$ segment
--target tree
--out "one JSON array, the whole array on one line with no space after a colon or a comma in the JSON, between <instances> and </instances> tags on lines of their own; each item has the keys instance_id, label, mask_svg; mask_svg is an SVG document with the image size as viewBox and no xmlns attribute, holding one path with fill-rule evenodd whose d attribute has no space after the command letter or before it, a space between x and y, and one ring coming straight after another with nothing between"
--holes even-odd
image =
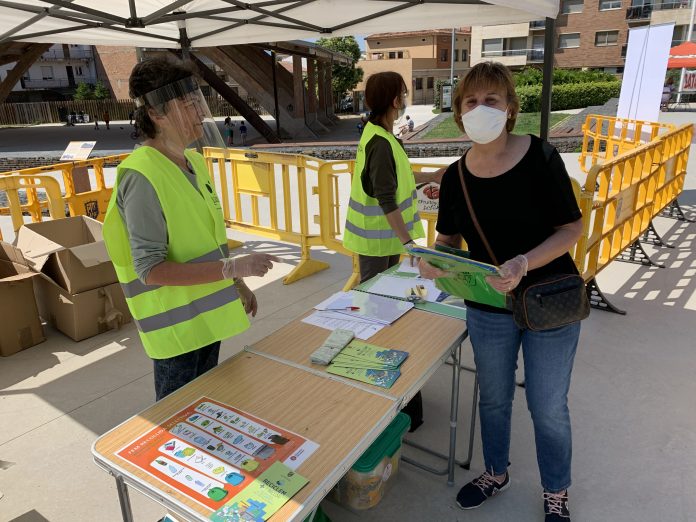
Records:
<instances>
[{"instance_id":1,"label":"tree","mask_svg":"<svg viewBox=\"0 0 696 522\"><path fill-rule=\"evenodd\" d=\"M320 46L346 55L353 58L354 62L349 66L334 64L332 67L332 88L334 100L336 102L340 101L347 92L351 92L363 78L364 73L362 69L356 65L361 55L360 48L354 36L347 36L345 37L319 38L316 43Z\"/></svg>"},{"instance_id":2,"label":"tree","mask_svg":"<svg viewBox=\"0 0 696 522\"><path fill-rule=\"evenodd\" d=\"M73 100L88 100L93 99L94 95L91 85L83 82L79 82L75 91L73 95Z\"/></svg>"},{"instance_id":3,"label":"tree","mask_svg":"<svg viewBox=\"0 0 696 522\"><path fill-rule=\"evenodd\" d=\"M109 90L105 87L101 80L97 80L93 93L94 99L100 100L107 99L111 98L111 94Z\"/></svg>"}]
</instances>

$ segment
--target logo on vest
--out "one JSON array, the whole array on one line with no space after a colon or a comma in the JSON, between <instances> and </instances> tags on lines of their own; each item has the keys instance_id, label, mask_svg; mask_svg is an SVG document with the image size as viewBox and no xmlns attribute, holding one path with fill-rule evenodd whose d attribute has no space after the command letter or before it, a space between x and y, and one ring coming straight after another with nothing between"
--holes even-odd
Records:
<instances>
[{"instance_id":1,"label":"logo on vest","mask_svg":"<svg viewBox=\"0 0 696 522\"><path fill-rule=\"evenodd\" d=\"M205 185L207 189L211 195L212 200L214 204L217 209L221 209L221 205L219 199L217 195L209 183L205 183L207 184Z\"/></svg>"}]
</instances>

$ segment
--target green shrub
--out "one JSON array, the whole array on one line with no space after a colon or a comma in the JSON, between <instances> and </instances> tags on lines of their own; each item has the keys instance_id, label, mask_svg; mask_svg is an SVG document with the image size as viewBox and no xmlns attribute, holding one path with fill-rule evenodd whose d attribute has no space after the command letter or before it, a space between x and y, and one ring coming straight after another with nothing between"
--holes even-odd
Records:
<instances>
[{"instance_id":1,"label":"green shrub","mask_svg":"<svg viewBox=\"0 0 696 522\"><path fill-rule=\"evenodd\" d=\"M616 81L616 76L602 71L592 70L553 69L553 84L557 85L575 83L600 82L609 82ZM541 85L543 81L543 74L541 69L529 67L513 74L516 86L522 86Z\"/></svg>"},{"instance_id":2,"label":"green shrub","mask_svg":"<svg viewBox=\"0 0 696 522\"><path fill-rule=\"evenodd\" d=\"M552 86L552 110L562 110L580 108L596 105L602 105L612 98L619 96L621 85L620 81L605 82L567 83ZM539 85L520 86L516 89L520 102L520 112L537 112L541 110L541 95L542 87Z\"/></svg>"}]
</instances>

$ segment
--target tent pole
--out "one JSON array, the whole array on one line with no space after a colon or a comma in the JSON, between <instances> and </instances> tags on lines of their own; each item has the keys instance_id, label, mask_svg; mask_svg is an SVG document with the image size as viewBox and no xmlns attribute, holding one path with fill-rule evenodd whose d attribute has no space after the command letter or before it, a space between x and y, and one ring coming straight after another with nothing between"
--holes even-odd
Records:
<instances>
[{"instance_id":1,"label":"tent pole","mask_svg":"<svg viewBox=\"0 0 696 522\"><path fill-rule=\"evenodd\" d=\"M686 41L691 42L696 11L696 0L692 0L690 23L688 28ZM682 67L681 72L679 87L677 95L677 103L681 103L681 99L685 75L686 68Z\"/></svg>"},{"instance_id":2,"label":"tent pole","mask_svg":"<svg viewBox=\"0 0 696 522\"><path fill-rule=\"evenodd\" d=\"M555 32L555 19L547 17L545 21L544 63L543 66L543 80L541 98L541 109L540 138L548 140L551 105L553 75Z\"/></svg>"},{"instance_id":3,"label":"tent pole","mask_svg":"<svg viewBox=\"0 0 696 522\"><path fill-rule=\"evenodd\" d=\"M280 137L279 105L278 100L278 94L276 72L276 54L274 50L271 51L272 65L272 79L273 83L274 105L274 115L276 126L276 134Z\"/></svg>"},{"instance_id":4,"label":"tent pole","mask_svg":"<svg viewBox=\"0 0 696 522\"><path fill-rule=\"evenodd\" d=\"M455 28L452 28L451 41L451 51L450 60L451 64L450 69L450 85L453 86L454 70L454 63L455 41Z\"/></svg>"}]
</instances>

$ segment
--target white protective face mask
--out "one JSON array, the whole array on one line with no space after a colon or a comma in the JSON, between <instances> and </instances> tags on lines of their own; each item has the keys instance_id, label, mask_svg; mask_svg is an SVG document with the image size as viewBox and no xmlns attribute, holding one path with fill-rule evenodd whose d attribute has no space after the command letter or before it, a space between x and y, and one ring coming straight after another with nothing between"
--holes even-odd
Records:
<instances>
[{"instance_id":1,"label":"white protective face mask","mask_svg":"<svg viewBox=\"0 0 696 522\"><path fill-rule=\"evenodd\" d=\"M508 117L507 112L499 109L483 105L480 105L461 116L461 120L467 135L471 140L479 144L486 144L491 142L500 136L503 131Z\"/></svg>"},{"instance_id":2,"label":"white protective face mask","mask_svg":"<svg viewBox=\"0 0 696 522\"><path fill-rule=\"evenodd\" d=\"M407 107L407 102L405 96L402 99L402 103L400 108L398 110L397 120L399 121L404 117Z\"/></svg>"}]
</instances>

